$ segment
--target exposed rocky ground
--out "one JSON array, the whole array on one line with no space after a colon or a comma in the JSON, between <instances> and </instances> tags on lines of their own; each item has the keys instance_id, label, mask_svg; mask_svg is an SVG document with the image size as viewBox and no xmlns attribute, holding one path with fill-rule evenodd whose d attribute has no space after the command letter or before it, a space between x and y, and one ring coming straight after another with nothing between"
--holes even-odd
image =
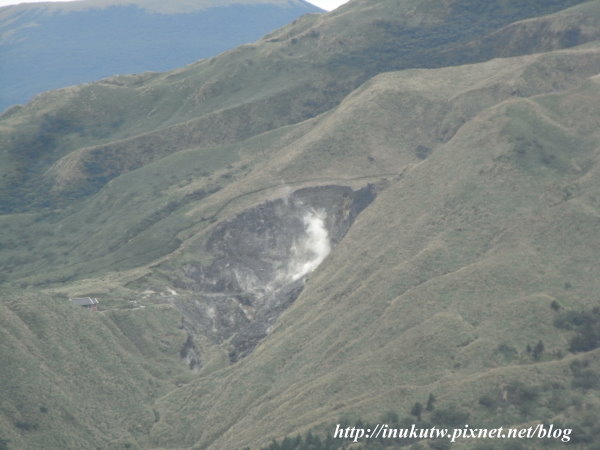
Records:
<instances>
[{"instance_id":1,"label":"exposed rocky ground","mask_svg":"<svg viewBox=\"0 0 600 450\"><path fill-rule=\"evenodd\" d=\"M375 197L375 187L371 185L357 191L341 186L322 186L297 190L286 197L263 203L237 215L232 219L218 224L205 241L203 251L212 258L211 264L192 263L184 265L173 284L178 294L171 297L171 302L184 314L186 327L191 333L205 335L215 343L226 346L231 363L248 355L267 334L278 317L297 297L302 290L307 276L317 267L347 232L357 216ZM182 353L192 368L197 368L199 364L198 350L188 341Z\"/></svg>"}]
</instances>

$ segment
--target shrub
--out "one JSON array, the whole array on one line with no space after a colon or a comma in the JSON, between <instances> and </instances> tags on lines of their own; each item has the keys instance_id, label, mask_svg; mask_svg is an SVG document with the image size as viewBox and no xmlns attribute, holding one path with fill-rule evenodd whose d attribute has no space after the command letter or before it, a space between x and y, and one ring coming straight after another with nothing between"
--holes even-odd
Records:
<instances>
[{"instance_id":1,"label":"shrub","mask_svg":"<svg viewBox=\"0 0 600 450\"><path fill-rule=\"evenodd\" d=\"M468 419L470 414L468 412L462 411L454 407L450 407L443 409L436 409L432 414L431 419L434 424L439 425L443 425L451 427L465 425Z\"/></svg>"},{"instance_id":2,"label":"shrub","mask_svg":"<svg viewBox=\"0 0 600 450\"><path fill-rule=\"evenodd\" d=\"M551 304L551 308L555 311L556 311L560 310L561 307L559 303L555 300L553 300Z\"/></svg>"},{"instance_id":3,"label":"shrub","mask_svg":"<svg viewBox=\"0 0 600 450\"><path fill-rule=\"evenodd\" d=\"M382 422L389 425L398 424L399 420L399 416L395 412L391 411L387 413L382 417Z\"/></svg>"},{"instance_id":4,"label":"shrub","mask_svg":"<svg viewBox=\"0 0 600 450\"><path fill-rule=\"evenodd\" d=\"M576 331L577 333L571 340L569 350L574 353L590 351L600 347L600 308L595 308L590 311L569 311L562 314L555 320L555 326L563 329Z\"/></svg>"},{"instance_id":5,"label":"shrub","mask_svg":"<svg viewBox=\"0 0 600 450\"><path fill-rule=\"evenodd\" d=\"M16 427L24 431L31 431L36 430L38 429L38 425L33 423L22 421L17 421L15 424Z\"/></svg>"},{"instance_id":6,"label":"shrub","mask_svg":"<svg viewBox=\"0 0 600 450\"><path fill-rule=\"evenodd\" d=\"M593 370L589 368L589 361L582 361L576 360L571 363L570 367L573 374L573 379L572 383L573 387L581 388L586 389L595 389L600 387L600 374Z\"/></svg>"},{"instance_id":7,"label":"shrub","mask_svg":"<svg viewBox=\"0 0 600 450\"><path fill-rule=\"evenodd\" d=\"M491 410L496 409L498 402L493 396L486 394L487 395L482 395L479 399L479 403L483 406Z\"/></svg>"}]
</instances>

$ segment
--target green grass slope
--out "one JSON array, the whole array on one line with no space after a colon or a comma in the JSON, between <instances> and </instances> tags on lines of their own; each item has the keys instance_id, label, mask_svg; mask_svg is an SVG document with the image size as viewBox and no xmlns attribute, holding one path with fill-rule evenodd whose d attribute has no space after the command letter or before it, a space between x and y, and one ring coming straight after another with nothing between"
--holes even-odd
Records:
<instances>
[{"instance_id":1,"label":"green grass slope","mask_svg":"<svg viewBox=\"0 0 600 450\"><path fill-rule=\"evenodd\" d=\"M437 144L428 158L411 162L398 181L394 181L360 217L347 236L311 278L301 296L283 316L271 335L246 360L200 379L160 400L161 421L152 428L153 441L158 447L182 445L215 448L240 448L250 443L266 445L271 439L311 430L327 435L341 416L375 422L389 410L407 418L414 402L425 403L430 392L438 399L439 414L428 413L425 420L441 420L448 411L469 414L469 423L488 426L521 425L541 421L575 425L578 445L584 447L598 440L598 430L588 424L600 407L597 344L583 352L572 346L575 329L555 325L566 311L589 311L599 304L596 262L600 229L597 107L600 89L597 75L561 92L495 99L471 115L452 137ZM590 61L589 55L575 51L517 60L497 60L477 66L386 74L373 80L356 97L383 91L382 99L413 85L440 101L462 96L456 85L482 85L478 94L492 88L496 94L503 86L540 89L539 79L526 76L542 67L556 74L567 59ZM404 128L385 134L402 149ZM535 357L527 350L541 341L545 351ZM502 69L524 75L502 79ZM379 124L384 130L389 111L383 110ZM362 112L382 102L362 103ZM362 133L376 132L371 121Z\"/></svg>"},{"instance_id":2,"label":"green grass slope","mask_svg":"<svg viewBox=\"0 0 600 450\"><path fill-rule=\"evenodd\" d=\"M185 383L191 374L179 361L179 350L188 336L179 326L179 315L169 308L140 308L93 313L71 304L67 299L29 293L12 294L3 292L0 310L1 359L0 382L2 393L0 420L0 436L9 448L135 448L137 440L144 437L159 417L151 406L155 399L175 388L175 383Z\"/></svg>"},{"instance_id":3,"label":"green grass slope","mask_svg":"<svg viewBox=\"0 0 600 450\"><path fill-rule=\"evenodd\" d=\"M427 118L427 127L407 99L397 105L394 99L379 99L378 104L396 114L403 107L402 121L411 120L401 153L386 132L396 126L391 119L382 132L321 136L329 126L327 120L300 121L334 105L366 72L381 70L383 62L401 66L430 63L436 59L384 58L370 65L365 60L351 69L330 74L343 89L324 88L323 81L336 66L335 56L362 48L363 58L371 58L373 49L402 39L394 34L378 32L378 15L438 26L458 26L464 18L451 9L420 9L408 1L394 6L385 2L367 7L359 2L328 16L305 18L260 42L171 73L112 78L99 83L47 93L23 108L7 112L0 121L2 174L1 204L7 211L26 208L29 214L4 215L0 218L5 235L2 277L12 282L35 273L37 279L20 281L21 285L66 281L91 275L108 267L122 269L144 265L169 254L198 229L198 218L185 214L188 207L204 199L203 205L223 203L240 193L288 182L308 181L316 176L350 178L398 171L416 157L417 150L426 155L437 142L445 140L477 109L479 102L494 101L495 93L488 99L474 91L455 101L457 111L447 114L443 104ZM592 23L598 2L591 2L542 19L558 30L572 29L585 10L585 40L594 38ZM359 109L364 101L357 92L344 101L344 110L345 130L358 129L381 119ZM255 183L254 169L275 155L273 151L288 146L288 140L301 141L300 150L275 159L259 173L262 181ZM443 55L448 46L432 44L423 37L422 46ZM573 76L561 70L561 79L547 78L559 86ZM348 48L336 46L335 37L350 39ZM543 66L527 76L546 78ZM535 7L518 9L518 15L534 14ZM421 94L411 92L415 105L425 100ZM486 30L493 28L500 18L488 23L481 18ZM498 95L519 94L519 85ZM349 31L350 18L363 33ZM320 45L309 44L316 29ZM432 134L427 128L441 123L441 128ZM369 158L362 156L364 146L371 147ZM339 157L334 171L327 162ZM470 55L474 40L464 43ZM335 148L347 148L342 155ZM523 51L514 43L514 52ZM438 100L426 99L429 106ZM245 179L243 186L233 183ZM293 121L297 127L284 126Z\"/></svg>"},{"instance_id":4,"label":"green grass slope","mask_svg":"<svg viewBox=\"0 0 600 450\"><path fill-rule=\"evenodd\" d=\"M22 211L37 207L64 205L66 201L94 193L112 178L174 152L196 146L211 146L217 143L235 142L281 126L298 122L328 110L370 77L380 72L415 67L438 67L489 59L524 52L520 46L502 50L502 55L488 45L480 51L473 51L473 43L517 20L554 12L582 2L576 0L540 1L509 5L505 2L473 1L432 2L388 1L355 2L327 15L308 15L252 44L168 73L113 77L98 82L43 94L24 107L14 107L5 112L0 121L1 196L3 211ZM594 27L587 27L593 31L581 32L579 39L561 41L563 47L585 42L595 36ZM574 31L570 28L556 33L559 37Z\"/></svg>"},{"instance_id":5,"label":"green grass slope","mask_svg":"<svg viewBox=\"0 0 600 450\"><path fill-rule=\"evenodd\" d=\"M177 152L113 180L87 202L75 208L50 213L1 216L6 244L1 259L5 280L20 287L60 283L107 274L125 280L139 272L139 267L154 263L177 249L187 258L187 241L211 226L214 220L223 219L262 198L277 195L283 183L293 187L317 183L338 182L359 184L397 176L410 164L417 163L438 145L448 141L465 122L471 119L483 109L517 94L529 96L575 85L587 76L597 73L600 67L597 51L592 49L509 60L496 60L481 66L440 69L440 73L419 70L385 74L375 78L349 96L334 110L315 119L262 134L239 143ZM440 76L455 80L454 90L443 91L438 88ZM543 81L538 81L540 72L551 72ZM242 195L258 191L256 196Z\"/></svg>"},{"instance_id":6,"label":"green grass slope","mask_svg":"<svg viewBox=\"0 0 600 450\"><path fill-rule=\"evenodd\" d=\"M355 1L327 16L306 18L254 44L170 73L120 77L42 95L25 107L12 109L0 118L2 205L6 213L0 216L1 346L0 442L11 448L260 448L275 439L310 431L326 437L340 420L377 422L388 412L415 423L411 407L435 394L435 410L424 413L421 424L488 426L528 425L540 421L574 427L574 443L581 449L598 443L599 392L598 279L597 261L600 226L599 132L600 58L596 22L599 2L591 2L545 17L514 21L567 6L573 2L533 2L518 6L502 2L406 2ZM196 337L204 368L189 372L179 357L187 336L178 312L168 306L171 288L188 264L202 260L202 242L214 228L244 210L302 187L335 184L359 188L374 182L380 192L315 273L311 274L300 297L279 319L268 336L248 357L230 365L222 348ZM103 312L91 313L70 306L67 297L94 293L102 299ZM462 49L481 63L438 67ZM527 41L549 27L556 31L544 46L528 46ZM481 15L466 33L459 32L470 11ZM457 448L505 446L505 444L461 442ZM411 23L424 31L407 46ZM577 40L561 40L575 28L582 32ZM493 33L507 41L506 45L491 45Z\"/></svg>"}]
</instances>

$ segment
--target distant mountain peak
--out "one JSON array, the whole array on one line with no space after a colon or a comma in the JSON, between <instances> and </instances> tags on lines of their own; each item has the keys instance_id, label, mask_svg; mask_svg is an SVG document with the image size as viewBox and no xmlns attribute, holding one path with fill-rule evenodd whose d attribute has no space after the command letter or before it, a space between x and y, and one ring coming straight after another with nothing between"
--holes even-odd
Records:
<instances>
[{"instance_id":1,"label":"distant mountain peak","mask_svg":"<svg viewBox=\"0 0 600 450\"><path fill-rule=\"evenodd\" d=\"M319 8L302 0L86 0L71 2L22 4L0 8L0 59L2 63L0 74L0 111L13 104L26 102L40 92L99 79L117 74L170 70L218 54L242 44L252 42L305 14L319 12Z\"/></svg>"},{"instance_id":2,"label":"distant mountain peak","mask_svg":"<svg viewBox=\"0 0 600 450\"><path fill-rule=\"evenodd\" d=\"M81 11L91 9L100 9L113 6L136 6L154 13L170 14L187 13L218 7L223 7L239 5L269 5L283 7L305 7L318 8L313 5L303 0L169 0L80 0L82 1L62 2L23 3L5 8L11 8L11 12L18 10L45 9L55 11L66 12Z\"/></svg>"}]
</instances>

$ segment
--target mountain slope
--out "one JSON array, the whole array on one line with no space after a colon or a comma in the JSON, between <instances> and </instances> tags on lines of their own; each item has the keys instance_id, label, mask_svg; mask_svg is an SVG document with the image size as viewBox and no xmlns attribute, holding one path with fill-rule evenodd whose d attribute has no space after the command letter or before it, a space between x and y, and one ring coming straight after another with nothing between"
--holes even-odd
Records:
<instances>
[{"instance_id":1,"label":"mountain slope","mask_svg":"<svg viewBox=\"0 0 600 450\"><path fill-rule=\"evenodd\" d=\"M18 341L36 350L26 363L34 367L64 341L68 347L81 338L82 330L69 324L81 318L111 345L97 351L99 377L114 385L103 364L117 352L131 362L117 369L131 395L115 410L101 390L86 394L82 379L95 369L94 356L61 354L73 380L73 401L56 395L46 413L33 400L43 395L42 381L34 376L3 391L2 435L19 446L40 442L48 432L55 447L92 443L108 428L114 432L101 446L153 448L261 448L272 440L310 431L325 438L338 423L417 422L410 410L435 394L434 410L423 412L420 425L527 426L539 422L572 427L574 448L587 448L598 440L597 416L599 409L597 260L600 212L599 146L600 1L589 2L558 12L572 3L406 2L353 2L329 15L306 17L253 44L169 73L114 77L98 83L47 93L1 116L3 203L0 232L4 314L3 367L11 381L22 367ZM91 419L81 423L91 434L87 441L65 415L46 416L57 408L94 415L96 400L104 412L99 425ZM68 296L99 296L104 312L87 314L65 307ZM150 377L161 387L148 394L130 384L135 377ZM458 448L503 447L507 442L463 442ZM35 301L42 301L43 333L36 335ZM139 425L120 420L125 410L144 418ZM472 28L462 31L471 11L481 14ZM58 388L64 384L59 367L49 372ZM419 24L411 46L402 46L416 29L397 24ZM55 429L72 441L64 445Z\"/></svg>"},{"instance_id":2,"label":"mountain slope","mask_svg":"<svg viewBox=\"0 0 600 450\"><path fill-rule=\"evenodd\" d=\"M562 390L565 406L549 405L552 389L567 389L573 381L573 361L597 361L598 350L576 357L569 355L569 335L556 329L552 301L573 310L597 307L597 278L592 274L600 230L597 200L598 128L593 124L600 88L597 75L564 92L523 97L497 97L467 120L452 138L435 146L431 155L420 162L414 161L398 181L392 182L362 214L341 243L308 282L305 289L274 330L247 360L194 382L160 402L162 420L153 428L154 445L170 446L182 440L188 445L213 448L238 448L250 442L266 444L271 440L325 423L330 427L317 429L327 436L341 417L358 417L375 423L387 410L407 416L413 404L434 392L438 408L470 412L470 424L522 424L532 420L582 422L585 415L567 408L580 394ZM597 59L589 73L599 73L597 49L590 53L577 51L513 60L498 60L475 66L381 75L356 95L362 113L376 107L378 120L367 121L357 134L384 134L386 119L403 125L401 106L413 89L439 101L428 107L423 100L417 105L435 116L438 104L473 94L486 99L486 92L542 87L513 74L528 74L541 65L556 75L562 66ZM486 396L502 398L502 391L518 382L537 392L544 392L522 413L517 398L501 402L493 415L478 400ZM538 363L525 350L534 344L544 341L546 356ZM385 132L388 139L406 143L406 130L400 126L395 133ZM598 391L585 390L591 411L598 411ZM395 115L381 106L386 100L398 107ZM349 129L342 119L331 128ZM461 81L468 91L456 91ZM569 73L582 73L581 67Z\"/></svg>"},{"instance_id":3,"label":"mountain slope","mask_svg":"<svg viewBox=\"0 0 600 450\"><path fill-rule=\"evenodd\" d=\"M472 27L464 27L464 10L458 5L446 8L439 5L414 10L414 3L383 1L366 7L358 1L347 13L345 7L325 16L309 16L253 45L244 46L213 59L205 60L172 73L111 78L101 82L42 95L26 107L11 109L5 113L1 124L3 203L8 210L26 210L33 205L40 206L40 193L44 193L45 203L54 204L61 199L78 197L92 193L115 176L178 150L194 147L205 147L224 142L235 142L284 125L298 122L328 110L370 77L382 71L416 67L443 66L449 64L447 54L464 48L462 63L496 57L494 53L479 55L472 50L474 38L480 39L515 18L526 17L542 10L550 12L573 3L569 1L554 3L532 2L518 8L495 9L482 2L471 5L474 12L479 12ZM75 169L74 173L61 176L58 195L47 197L46 192L56 190L55 172L45 173L50 166L70 152L66 165ZM581 33L581 43L595 39L595 31ZM380 16L395 21L395 27L382 26ZM85 180L85 187L77 180L80 173ZM124 152L128 149L125 162L119 155ZM410 16L411 26L402 25ZM562 31L571 34L571 27Z\"/></svg>"},{"instance_id":4,"label":"mountain slope","mask_svg":"<svg viewBox=\"0 0 600 450\"><path fill-rule=\"evenodd\" d=\"M1 125L3 132L3 206L8 209L26 202L40 206L73 205L63 211L49 214L45 209L40 217L28 215L4 216L4 228L13 244L4 255L4 273L11 281L33 274L47 281L70 279L110 268L128 268L146 264L173 251L182 241L177 235L187 228L189 237L207 225L184 213L187 207L200 199L209 208L242 192L320 177L350 178L399 171L408 163L420 159L415 150L420 147L425 154L438 142L447 140L478 109L473 106L486 99L475 93L463 96L455 113L442 104L427 120L429 127L423 126L408 104L403 120L411 120L404 142L388 138L388 131L320 140L325 124L308 133L318 122L306 121L293 128L280 127L290 121L296 122L310 110L325 108L341 91L323 99L304 112L296 97L311 87L310 95L319 96L320 80L309 86L291 77L288 81L294 88L275 88L276 82L248 85L225 77L223 88L213 89L201 84L200 92L208 91L206 100L193 102L198 117L154 131L140 133L139 128L158 127L156 115L165 122L173 107L184 109L194 85L189 78L197 69L190 67L171 74L156 76L136 87L133 79L123 78L47 94L21 110L5 114ZM576 73L560 70L550 76L542 75L549 71L541 63L523 75L540 83L540 92L578 82L579 77L594 74L595 66L572 68ZM215 77L238 66L241 55L271 52L272 43L265 42L252 48L242 48L197 66ZM582 15L580 8L586 8L586 22L599 17L596 1L540 20L551 21L556 29L563 29L562 24ZM123 131L100 138L94 128L119 117L119 109L129 118L133 106L137 111ZM302 144L302 152L291 162L293 153L288 152L252 176L270 153L289 144L290 139ZM532 83L524 87L516 84L491 97L488 101L495 101L503 95L530 95L536 92ZM354 129L370 116L357 107L350 110L346 130ZM96 197L82 203L72 203L79 197L90 196L114 177ZM247 76L256 64L237 71L233 79ZM278 56L270 55L261 66L278 65ZM69 237L68 256L60 243L66 231ZM159 227L153 233L151 251L147 245L150 226ZM23 248L30 248L33 256L23 261ZM46 235L49 239L33 241L31 235ZM146 97L161 100L143 107ZM83 131L68 131L76 128L69 120L77 122ZM86 146L80 143L92 141L108 143ZM119 139L125 131L135 136ZM56 275L40 268L51 266ZM431 126L439 127L435 134L428 131ZM399 145L404 147L404 153L393 150ZM337 76L341 83L354 83ZM274 127L273 133L259 134ZM368 146L370 159L363 155ZM531 21L525 21L522 26L530 27ZM467 44L471 54L473 40ZM335 165L326 164L336 157ZM335 148L347 148L343 154ZM153 110L143 115L143 108ZM275 70L274 77L283 76ZM370 120L375 125L380 118Z\"/></svg>"},{"instance_id":5,"label":"mountain slope","mask_svg":"<svg viewBox=\"0 0 600 450\"><path fill-rule=\"evenodd\" d=\"M250 42L306 13L321 12L318 8L300 0L239 1L217 2L206 1L188 2L161 2L141 0L127 2L86 0L73 3L34 3L0 8L0 59L2 60L0 110L4 110L11 105L28 101L34 96L44 91L96 80L110 75L169 70L222 52L242 44Z\"/></svg>"},{"instance_id":6,"label":"mountain slope","mask_svg":"<svg viewBox=\"0 0 600 450\"><path fill-rule=\"evenodd\" d=\"M157 418L151 406L156 399L188 380L191 374L180 362L179 350L187 338L185 331L178 328L179 316L170 309L147 309L135 308L111 311L94 315L61 299L57 300L41 294L3 292L0 304L1 365L2 411L0 415L0 443L8 442L8 448L127 448L141 435L146 434Z\"/></svg>"}]
</instances>

